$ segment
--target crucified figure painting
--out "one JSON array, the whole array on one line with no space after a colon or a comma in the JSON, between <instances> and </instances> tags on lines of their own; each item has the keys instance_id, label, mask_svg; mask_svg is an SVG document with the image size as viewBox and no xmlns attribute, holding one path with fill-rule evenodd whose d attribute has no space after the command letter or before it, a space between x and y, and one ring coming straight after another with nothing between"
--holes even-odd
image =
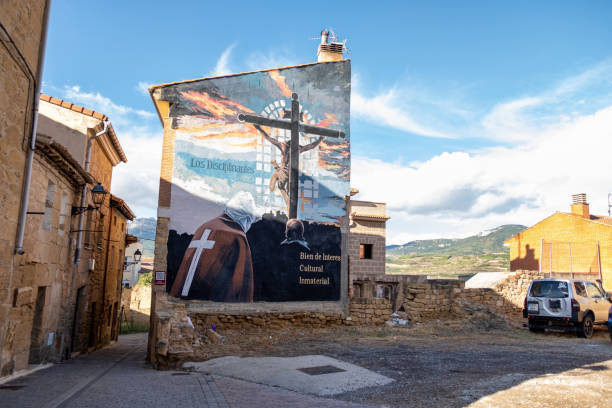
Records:
<instances>
[{"instance_id":1,"label":"crucified figure painting","mask_svg":"<svg viewBox=\"0 0 612 408\"><path fill-rule=\"evenodd\" d=\"M271 160L271 164L275 168L269 184L270 191L273 191L278 188L288 208L289 206L288 184L289 178L289 169L291 141L281 142L271 137L258 124L253 126L261 133L264 138L279 149L281 153L281 164L279 165L275 160ZM299 152L300 154L309 150L313 149L321 143L324 137L319 137L319 139L309 144L303 146L299 145Z\"/></svg>"}]
</instances>

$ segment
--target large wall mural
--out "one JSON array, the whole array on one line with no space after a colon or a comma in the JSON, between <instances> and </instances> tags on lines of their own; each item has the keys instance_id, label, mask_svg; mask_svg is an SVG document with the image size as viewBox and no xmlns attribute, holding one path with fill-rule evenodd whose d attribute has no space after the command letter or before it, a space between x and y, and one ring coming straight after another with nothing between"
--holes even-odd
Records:
<instances>
[{"instance_id":1,"label":"large wall mural","mask_svg":"<svg viewBox=\"0 0 612 408\"><path fill-rule=\"evenodd\" d=\"M307 65L178 83L163 87L160 99L170 102L170 115L175 134L167 263L167 291L174 297L225 302L340 300L341 241L340 222L345 214L344 197L349 194L350 166L349 110L350 106L350 61ZM344 139L299 132L299 172L296 202L291 201L289 189L291 130L239 121L239 114L282 120L288 118L293 99L299 97L300 124L343 131ZM296 218L289 218L291 205L297 214Z\"/></svg>"}]
</instances>

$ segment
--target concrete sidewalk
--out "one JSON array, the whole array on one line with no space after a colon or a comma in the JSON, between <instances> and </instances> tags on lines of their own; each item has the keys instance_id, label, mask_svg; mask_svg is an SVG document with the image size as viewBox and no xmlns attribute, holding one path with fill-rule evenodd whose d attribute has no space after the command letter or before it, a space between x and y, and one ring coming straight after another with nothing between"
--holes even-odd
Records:
<instances>
[{"instance_id":1,"label":"concrete sidewalk","mask_svg":"<svg viewBox=\"0 0 612 408\"><path fill-rule=\"evenodd\" d=\"M363 406L347 402L306 395L274 387L227 378L217 377L201 373L176 371L157 371L145 362L147 335L143 334L121 335L119 342L103 350L38 371L0 386L0 405L4 408L56 408L60 407L87 408L127 407L134 408L179 407L183 408L198 407L224 408L271 407L302 407L357 408Z\"/></svg>"}]
</instances>

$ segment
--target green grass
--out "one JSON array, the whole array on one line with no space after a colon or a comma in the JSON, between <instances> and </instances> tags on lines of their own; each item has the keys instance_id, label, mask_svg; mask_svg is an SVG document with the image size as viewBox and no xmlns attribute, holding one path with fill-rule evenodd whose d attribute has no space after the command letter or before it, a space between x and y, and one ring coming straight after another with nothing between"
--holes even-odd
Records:
<instances>
[{"instance_id":1,"label":"green grass","mask_svg":"<svg viewBox=\"0 0 612 408\"><path fill-rule=\"evenodd\" d=\"M138 281L136 285L139 286L149 286L151 285L153 280L153 276L152 272L150 272L146 273L140 274Z\"/></svg>"},{"instance_id":2,"label":"green grass","mask_svg":"<svg viewBox=\"0 0 612 408\"><path fill-rule=\"evenodd\" d=\"M386 258L386 273L393 274L428 275L445 276L454 276L485 271L505 271L509 270L509 258L507 253L489 253L485 254L456 255L440 254L406 255L388 255Z\"/></svg>"}]
</instances>

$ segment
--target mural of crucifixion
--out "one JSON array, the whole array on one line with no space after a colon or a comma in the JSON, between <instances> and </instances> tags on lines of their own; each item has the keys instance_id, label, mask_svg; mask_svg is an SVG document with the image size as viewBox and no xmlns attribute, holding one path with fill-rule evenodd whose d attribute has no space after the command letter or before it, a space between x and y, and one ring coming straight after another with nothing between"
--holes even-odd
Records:
<instances>
[{"instance_id":1,"label":"mural of crucifixion","mask_svg":"<svg viewBox=\"0 0 612 408\"><path fill-rule=\"evenodd\" d=\"M282 157L281 166L274 162L275 171L270 184L271 189L276 182L286 202L288 198L289 218L297 218L299 179L299 154L314 148L321 142L323 137L344 138L346 134L342 131L308 125L300 123L301 118L297 93L292 93L291 111L285 111L285 119L289 116L290 120L272 119L262 116L246 114L238 114L238 121L252 123L264 137L281 151ZM260 126L291 130L291 137L287 144L271 138ZM304 146L299 146L299 132L321 136L317 141ZM288 176L289 195L285 190Z\"/></svg>"}]
</instances>

